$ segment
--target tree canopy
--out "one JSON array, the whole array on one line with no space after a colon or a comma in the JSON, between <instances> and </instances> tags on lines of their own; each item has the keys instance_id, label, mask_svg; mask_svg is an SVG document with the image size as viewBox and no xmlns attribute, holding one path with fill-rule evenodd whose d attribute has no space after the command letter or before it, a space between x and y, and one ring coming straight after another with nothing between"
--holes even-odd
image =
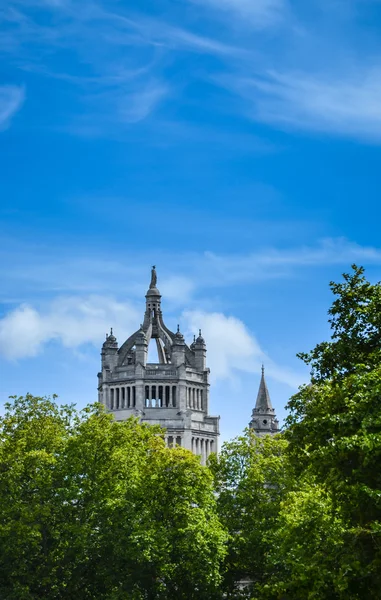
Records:
<instances>
[{"instance_id":1,"label":"tree canopy","mask_svg":"<svg viewBox=\"0 0 381 600\"><path fill-rule=\"evenodd\" d=\"M80 412L69 406L59 408L52 400L27 396L13 399L0 422L0 597L14 600L73 598L125 599L214 598L220 582L219 565L225 551L225 534L217 516L211 475L191 453L181 448L167 449L158 429L139 423L133 418L119 424L97 404Z\"/></svg>"}]
</instances>

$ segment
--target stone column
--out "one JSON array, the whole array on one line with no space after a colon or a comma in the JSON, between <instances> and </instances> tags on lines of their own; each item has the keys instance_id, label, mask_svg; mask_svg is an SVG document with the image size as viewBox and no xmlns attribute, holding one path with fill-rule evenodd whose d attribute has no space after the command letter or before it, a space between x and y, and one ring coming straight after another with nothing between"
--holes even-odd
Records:
<instances>
[{"instance_id":1,"label":"stone column","mask_svg":"<svg viewBox=\"0 0 381 600\"><path fill-rule=\"evenodd\" d=\"M169 385L169 407L173 407L173 398L172 389L172 385Z\"/></svg>"},{"instance_id":2,"label":"stone column","mask_svg":"<svg viewBox=\"0 0 381 600\"><path fill-rule=\"evenodd\" d=\"M135 386L136 390L136 409L142 412L144 412L144 382L145 381L141 380L136 382ZM131 390L131 391L133 395L133 390Z\"/></svg>"}]
</instances>

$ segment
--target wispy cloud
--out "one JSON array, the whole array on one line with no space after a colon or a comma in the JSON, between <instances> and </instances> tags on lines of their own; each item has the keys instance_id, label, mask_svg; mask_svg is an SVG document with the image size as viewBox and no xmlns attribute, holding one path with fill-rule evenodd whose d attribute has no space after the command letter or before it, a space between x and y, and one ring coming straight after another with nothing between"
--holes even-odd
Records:
<instances>
[{"instance_id":1,"label":"wispy cloud","mask_svg":"<svg viewBox=\"0 0 381 600\"><path fill-rule=\"evenodd\" d=\"M25 98L25 91L23 87L11 85L0 86L0 131L8 128L14 115L21 109Z\"/></svg>"},{"instance_id":2,"label":"wispy cloud","mask_svg":"<svg viewBox=\"0 0 381 600\"><path fill-rule=\"evenodd\" d=\"M221 11L228 13L241 19L252 26L263 27L273 25L281 20L287 5L286 0L190 0L193 2Z\"/></svg>"},{"instance_id":3,"label":"wispy cloud","mask_svg":"<svg viewBox=\"0 0 381 600\"><path fill-rule=\"evenodd\" d=\"M222 41L215 37L201 34L179 25L174 25L163 20L151 18L141 15L133 18L129 18L122 14L99 9L99 17L116 24L116 31L120 34L113 37L113 43L123 46L126 44L125 34L129 31L134 31L140 37L134 41L159 48L170 50L187 50L193 52L220 56L237 57L244 55L244 50L236 46Z\"/></svg>"},{"instance_id":4,"label":"wispy cloud","mask_svg":"<svg viewBox=\"0 0 381 600\"><path fill-rule=\"evenodd\" d=\"M228 89L242 100L234 105L239 115L278 128L310 131L377 141L381 140L381 60L377 61L377 50L372 49L372 58L367 57L367 50L359 51L355 66L351 41L342 33L329 41L330 52L322 52L319 25L304 19L306 13L287 0L191 0L180 4L177 10L168 11L166 18L150 16L123 4L89 0L76 4L69 0L11 0L0 12L3 24L0 52L7 53L16 67L58 79L74 89L78 102L76 111L71 104L71 113L59 129L88 135L101 134L119 128L123 133L157 112L157 119L172 121L171 105L164 100L184 98L195 82L212 83ZM341 31L341 19L350 20L355 32L357 10L343 18L342 3L313 3L317 13L337 23L335 31ZM213 107L204 96L191 100L214 110L232 112L232 104L222 95ZM185 59L186 65L183 69L184 55L193 53L202 57L199 62ZM275 41L272 26L282 22L281 35ZM216 18L223 18L223 27L215 24ZM55 50L60 57L59 69L55 60Z\"/></svg>"},{"instance_id":5,"label":"wispy cloud","mask_svg":"<svg viewBox=\"0 0 381 600\"><path fill-rule=\"evenodd\" d=\"M162 84L157 82L150 82L150 84L144 86L141 90L133 92L121 98L119 106L119 114L122 121L129 123L136 123L148 117L156 108L159 104L168 94L169 90L168 86Z\"/></svg>"},{"instance_id":6,"label":"wispy cloud","mask_svg":"<svg viewBox=\"0 0 381 600\"><path fill-rule=\"evenodd\" d=\"M186 304L191 306L196 296L199 304L204 293L210 294L210 290L253 282L292 277L305 268L315 268L338 265L348 269L353 262L364 265L381 265L381 248L360 245L342 238L324 239L315 245L283 248L270 247L257 249L248 254L220 254L211 252L178 254L155 253L159 276L159 288L167 301L176 306ZM11 295L19 302L28 297L49 296L53 294L77 294L81 297L87 294L107 294L109 289L118 289L120 295L129 298L142 298L147 288L152 254L136 255L133 264L116 260L112 257L90 255L77 249L74 256L62 255L60 249L49 248L50 257L46 247L26 247L19 244L11 252L11 244L0 253L0 277L2 281L2 300L6 303Z\"/></svg>"},{"instance_id":7,"label":"wispy cloud","mask_svg":"<svg viewBox=\"0 0 381 600\"><path fill-rule=\"evenodd\" d=\"M381 248L363 246L349 241L344 238L328 238L321 241L318 245L284 249L268 248L245 255L219 255L209 252L205 254L205 263L207 270L211 275L213 281L219 281L225 285L232 284L236 282L252 281L277 277L282 277L292 274L297 268L336 265L350 266L351 263L356 262L360 264L376 264L381 265Z\"/></svg>"},{"instance_id":8,"label":"wispy cloud","mask_svg":"<svg viewBox=\"0 0 381 600\"><path fill-rule=\"evenodd\" d=\"M41 76L55 78L75 90L79 108L67 115L66 122L57 126L60 130L90 136L119 133L147 119L170 95L175 85L169 82L165 75L166 68L173 63L178 52L188 52L206 55L232 57L241 54L236 48L213 38L193 32L184 27L140 14L131 15L119 5L114 13L109 6L87 0L75 7L70 1L52 1L38 0L28 3L12 0L7 8L0 11L0 16L5 25L0 43L0 50L14 61L17 68ZM59 52L63 59L58 70L54 61L54 51ZM186 86L186 81L181 80L180 86L183 90ZM192 75L188 72L187 79L192 80Z\"/></svg>"},{"instance_id":9,"label":"wispy cloud","mask_svg":"<svg viewBox=\"0 0 381 600\"><path fill-rule=\"evenodd\" d=\"M286 73L268 72L265 76L251 77L236 75L222 78L221 82L243 99L245 103L245 112L251 119L295 129L319 131L331 134L338 134L362 138L381 139L381 60L380 66L369 69L360 68L355 72L334 74L329 77L322 77L305 73Z\"/></svg>"}]
</instances>

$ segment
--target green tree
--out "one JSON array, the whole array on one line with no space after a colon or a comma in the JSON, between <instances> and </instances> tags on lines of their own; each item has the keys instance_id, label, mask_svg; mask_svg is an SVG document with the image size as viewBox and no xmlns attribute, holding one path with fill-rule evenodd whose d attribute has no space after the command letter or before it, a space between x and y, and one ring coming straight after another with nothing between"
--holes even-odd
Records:
<instances>
[{"instance_id":1,"label":"green tree","mask_svg":"<svg viewBox=\"0 0 381 600\"><path fill-rule=\"evenodd\" d=\"M213 455L210 465L215 477L218 500L218 508L220 519L229 532L228 552L225 563L224 592L228 598L237 598L241 596L239 582L248 582L247 593L251 590L260 590L274 572L283 569L281 561L276 566L274 559L269 563L268 558L274 543L278 517L282 501L294 486L293 472L286 451L287 443L281 435L257 437L247 429L244 435L224 444L218 457Z\"/></svg>"},{"instance_id":2,"label":"green tree","mask_svg":"<svg viewBox=\"0 0 381 600\"><path fill-rule=\"evenodd\" d=\"M220 581L219 566L225 551L225 534L217 516L211 475L190 452L180 448L166 449L159 429L140 424L134 418L119 424L97 404L79 412L73 407L58 407L52 400L27 396L13 399L0 422L0 596L6 600L59 599L163 599L176 598L203 599L216 597Z\"/></svg>"},{"instance_id":3,"label":"green tree","mask_svg":"<svg viewBox=\"0 0 381 600\"><path fill-rule=\"evenodd\" d=\"M336 298L328 312L332 335L331 340L320 343L310 353L302 353L298 355L305 363L311 366L313 381L319 381L329 378L343 376L354 371L359 364L365 364L370 368L377 367L381 361L381 286L380 282L373 284L368 281L364 275L364 268L352 264L352 272L348 274L343 274L344 281L339 283L331 282L330 287Z\"/></svg>"},{"instance_id":4,"label":"green tree","mask_svg":"<svg viewBox=\"0 0 381 600\"><path fill-rule=\"evenodd\" d=\"M288 450L291 462L300 480L308 478L316 483L335 514L340 515L341 533L337 539L337 553L331 553L332 545L326 541L332 535L328 529L322 537L321 548L331 559L330 565L332 588L322 589L319 598L329 597L336 598L379 598L381 585L381 471L379 466L381 457L381 366L380 362L381 322L381 283L371 284L364 278L364 269L353 266L353 272L344 276L344 283L330 285L336 297L330 312L333 333L331 341L318 344L312 352L300 356L313 367L312 384L301 388L288 404L290 411L285 435L289 443ZM305 564L307 570L313 560L317 565L320 550L314 550L311 545Z\"/></svg>"},{"instance_id":5,"label":"green tree","mask_svg":"<svg viewBox=\"0 0 381 600\"><path fill-rule=\"evenodd\" d=\"M285 433L274 438L254 439L248 435L224 446L219 459L215 458L212 464L219 493L218 505L221 519L230 534L225 583L228 598L239 598L236 580L247 578L252 581L251 598L257 600L362 600L379 598L381 586L381 420L380 309L381 285L366 282L363 269L354 266L351 274L345 275L342 283L330 285L336 297L329 312L333 339L317 345L309 354L300 355L312 369L312 381L291 398Z\"/></svg>"}]
</instances>

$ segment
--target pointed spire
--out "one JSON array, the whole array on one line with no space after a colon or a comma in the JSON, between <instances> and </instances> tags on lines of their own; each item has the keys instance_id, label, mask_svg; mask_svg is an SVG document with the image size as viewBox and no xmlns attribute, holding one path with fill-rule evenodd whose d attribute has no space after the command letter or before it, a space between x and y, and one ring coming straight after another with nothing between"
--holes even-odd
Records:
<instances>
[{"instance_id":1,"label":"pointed spire","mask_svg":"<svg viewBox=\"0 0 381 600\"><path fill-rule=\"evenodd\" d=\"M258 412L262 412L265 413L273 410L272 404L266 382L264 372L264 364L261 369L262 372L260 384L256 402L255 410Z\"/></svg>"}]
</instances>

